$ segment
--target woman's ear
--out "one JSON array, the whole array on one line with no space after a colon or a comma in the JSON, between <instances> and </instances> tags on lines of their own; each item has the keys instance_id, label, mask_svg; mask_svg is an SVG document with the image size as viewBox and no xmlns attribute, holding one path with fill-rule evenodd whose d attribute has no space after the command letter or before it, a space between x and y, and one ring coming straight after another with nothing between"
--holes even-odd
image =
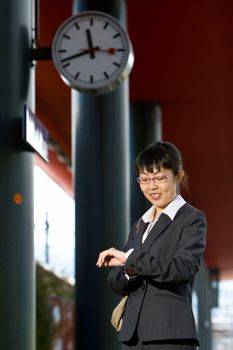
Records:
<instances>
[{"instance_id":1,"label":"woman's ear","mask_svg":"<svg viewBox=\"0 0 233 350\"><path fill-rule=\"evenodd\" d=\"M182 170L181 169L177 175L177 181L179 184L182 180L184 176L184 171Z\"/></svg>"}]
</instances>

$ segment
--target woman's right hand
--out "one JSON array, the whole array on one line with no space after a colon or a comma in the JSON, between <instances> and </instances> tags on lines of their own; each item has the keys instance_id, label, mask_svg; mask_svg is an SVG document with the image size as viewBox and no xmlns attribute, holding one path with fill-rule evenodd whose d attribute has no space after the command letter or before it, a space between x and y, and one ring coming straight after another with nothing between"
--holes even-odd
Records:
<instances>
[{"instance_id":1,"label":"woman's right hand","mask_svg":"<svg viewBox=\"0 0 233 350\"><path fill-rule=\"evenodd\" d=\"M122 251L118 250L113 247L112 247L100 253L96 264L98 267L119 266L124 266L124 265L126 261L126 254Z\"/></svg>"}]
</instances>

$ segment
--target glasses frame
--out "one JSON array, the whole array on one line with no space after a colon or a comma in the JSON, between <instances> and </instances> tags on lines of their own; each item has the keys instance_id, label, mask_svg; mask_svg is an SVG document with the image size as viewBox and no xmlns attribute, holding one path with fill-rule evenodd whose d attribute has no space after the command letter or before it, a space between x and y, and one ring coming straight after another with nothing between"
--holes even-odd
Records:
<instances>
[{"instance_id":1,"label":"glasses frame","mask_svg":"<svg viewBox=\"0 0 233 350\"><path fill-rule=\"evenodd\" d=\"M146 178L147 182L143 182L141 181L142 177L140 177L140 176L136 178L137 182L141 185L147 185L151 183L151 181L155 184L161 183L165 183L168 179L172 177L172 175L165 175L164 176L160 176L160 177L163 177L165 179L160 182L161 181L157 178L159 178L159 176L158 176L152 177L148 177Z\"/></svg>"}]
</instances>

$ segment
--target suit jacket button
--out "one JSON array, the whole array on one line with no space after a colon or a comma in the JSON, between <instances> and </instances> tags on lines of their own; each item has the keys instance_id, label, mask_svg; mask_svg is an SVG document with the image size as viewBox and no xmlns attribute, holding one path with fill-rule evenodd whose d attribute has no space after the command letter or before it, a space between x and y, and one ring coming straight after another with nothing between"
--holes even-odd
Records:
<instances>
[{"instance_id":1,"label":"suit jacket button","mask_svg":"<svg viewBox=\"0 0 233 350\"><path fill-rule=\"evenodd\" d=\"M142 272L142 268L140 267L138 267L137 270L139 273Z\"/></svg>"},{"instance_id":2,"label":"suit jacket button","mask_svg":"<svg viewBox=\"0 0 233 350\"><path fill-rule=\"evenodd\" d=\"M134 264L130 264L130 268L134 269L135 267L135 265Z\"/></svg>"}]
</instances>

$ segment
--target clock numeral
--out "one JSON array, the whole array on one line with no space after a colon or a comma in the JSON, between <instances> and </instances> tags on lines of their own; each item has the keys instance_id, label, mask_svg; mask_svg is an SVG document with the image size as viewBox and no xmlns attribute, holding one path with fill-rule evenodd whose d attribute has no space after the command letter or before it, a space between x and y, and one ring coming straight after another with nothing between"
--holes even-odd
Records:
<instances>
[{"instance_id":1,"label":"clock numeral","mask_svg":"<svg viewBox=\"0 0 233 350\"><path fill-rule=\"evenodd\" d=\"M121 66L119 63L115 62L113 62L113 66L114 65L118 67L122 67Z\"/></svg>"},{"instance_id":2,"label":"clock numeral","mask_svg":"<svg viewBox=\"0 0 233 350\"><path fill-rule=\"evenodd\" d=\"M80 28L77 22L74 23L74 24L77 30L81 29Z\"/></svg>"},{"instance_id":3,"label":"clock numeral","mask_svg":"<svg viewBox=\"0 0 233 350\"><path fill-rule=\"evenodd\" d=\"M78 79L78 78L80 74L80 72L77 72L74 78L75 80Z\"/></svg>"},{"instance_id":4,"label":"clock numeral","mask_svg":"<svg viewBox=\"0 0 233 350\"><path fill-rule=\"evenodd\" d=\"M90 26L93 26L93 18L91 16L90 21Z\"/></svg>"},{"instance_id":5,"label":"clock numeral","mask_svg":"<svg viewBox=\"0 0 233 350\"><path fill-rule=\"evenodd\" d=\"M119 48L117 49L116 50L116 51L121 52L125 51L125 49L123 48Z\"/></svg>"},{"instance_id":6,"label":"clock numeral","mask_svg":"<svg viewBox=\"0 0 233 350\"><path fill-rule=\"evenodd\" d=\"M63 64L63 68L65 68L69 66L70 64L68 61L64 66Z\"/></svg>"},{"instance_id":7,"label":"clock numeral","mask_svg":"<svg viewBox=\"0 0 233 350\"><path fill-rule=\"evenodd\" d=\"M103 73L107 80L108 78L109 80L109 77L107 73L108 72L103 72Z\"/></svg>"},{"instance_id":8,"label":"clock numeral","mask_svg":"<svg viewBox=\"0 0 233 350\"><path fill-rule=\"evenodd\" d=\"M68 51L64 49L63 49L58 50L59 53L64 53Z\"/></svg>"},{"instance_id":9,"label":"clock numeral","mask_svg":"<svg viewBox=\"0 0 233 350\"><path fill-rule=\"evenodd\" d=\"M91 75L90 78L90 83L93 84L93 75Z\"/></svg>"},{"instance_id":10,"label":"clock numeral","mask_svg":"<svg viewBox=\"0 0 233 350\"><path fill-rule=\"evenodd\" d=\"M118 33L113 36L114 39L120 36L121 34L122 33Z\"/></svg>"},{"instance_id":11,"label":"clock numeral","mask_svg":"<svg viewBox=\"0 0 233 350\"><path fill-rule=\"evenodd\" d=\"M67 39L70 39L70 36L66 35L68 34L63 34L63 37Z\"/></svg>"},{"instance_id":12,"label":"clock numeral","mask_svg":"<svg viewBox=\"0 0 233 350\"><path fill-rule=\"evenodd\" d=\"M110 22L106 22L104 26L103 25L103 29L106 29L108 27L109 23Z\"/></svg>"}]
</instances>

